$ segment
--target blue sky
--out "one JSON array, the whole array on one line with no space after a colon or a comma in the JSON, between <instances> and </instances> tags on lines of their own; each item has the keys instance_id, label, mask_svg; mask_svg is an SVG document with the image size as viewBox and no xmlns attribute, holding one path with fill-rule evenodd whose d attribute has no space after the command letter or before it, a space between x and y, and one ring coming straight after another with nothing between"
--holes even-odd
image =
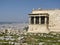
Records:
<instances>
[{"instance_id":1,"label":"blue sky","mask_svg":"<svg viewBox=\"0 0 60 45\"><path fill-rule=\"evenodd\" d=\"M60 8L60 0L0 0L0 23L2 21L3 22L7 22L5 21L10 22L24 22L28 21L28 14L31 13L32 9L35 8L35 9L40 8L47 9L56 8Z\"/></svg>"}]
</instances>

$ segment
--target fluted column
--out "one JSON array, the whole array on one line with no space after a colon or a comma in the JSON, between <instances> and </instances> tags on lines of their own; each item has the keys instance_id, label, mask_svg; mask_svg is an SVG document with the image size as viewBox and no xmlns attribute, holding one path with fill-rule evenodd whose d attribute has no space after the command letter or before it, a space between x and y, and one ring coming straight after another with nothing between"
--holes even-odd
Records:
<instances>
[{"instance_id":1,"label":"fluted column","mask_svg":"<svg viewBox=\"0 0 60 45\"><path fill-rule=\"evenodd\" d=\"M39 17L39 24L41 24L41 17Z\"/></svg>"}]
</instances>

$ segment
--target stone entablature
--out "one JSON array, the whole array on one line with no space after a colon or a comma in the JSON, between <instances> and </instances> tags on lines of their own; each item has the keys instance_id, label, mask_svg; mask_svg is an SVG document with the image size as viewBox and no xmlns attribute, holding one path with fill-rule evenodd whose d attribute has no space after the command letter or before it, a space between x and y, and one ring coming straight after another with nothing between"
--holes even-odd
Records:
<instances>
[{"instance_id":1,"label":"stone entablature","mask_svg":"<svg viewBox=\"0 0 60 45\"><path fill-rule=\"evenodd\" d=\"M39 33L37 32L43 33L52 31L56 32L60 32L60 9L55 9L51 10L50 8L50 10L46 10L45 8L45 10L41 9L37 10L33 10L32 13L29 14L29 28L28 32L35 32Z\"/></svg>"}]
</instances>

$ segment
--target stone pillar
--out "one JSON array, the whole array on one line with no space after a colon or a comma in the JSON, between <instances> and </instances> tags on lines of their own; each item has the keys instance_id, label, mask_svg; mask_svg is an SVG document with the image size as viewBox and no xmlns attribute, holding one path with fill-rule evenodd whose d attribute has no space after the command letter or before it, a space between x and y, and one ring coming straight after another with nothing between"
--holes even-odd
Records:
<instances>
[{"instance_id":1,"label":"stone pillar","mask_svg":"<svg viewBox=\"0 0 60 45\"><path fill-rule=\"evenodd\" d=\"M29 24L31 24L31 17L29 17Z\"/></svg>"},{"instance_id":2,"label":"stone pillar","mask_svg":"<svg viewBox=\"0 0 60 45\"><path fill-rule=\"evenodd\" d=\"M45 16L45 24L47 24L47 21L46 23L47 19Z\"/></svg>"},{"instance_id":3,"label":"stone pillar","mask_svg":"<svg viewBox=\"0 0 60 45\"><path fill-rule=\"evenodd\" d=\"M39 17L39 24L41 24L41 17Z\"/></svg>"},{"instance_id":4,"label":"stone pillar","mask_svg":"<svg viewBox=\"0 0 60 45\"><path fill-rule=\"evenodd\" d=\"M36 24L36 18L34 16L34 24Z\"/></svg>"}]
</instances>

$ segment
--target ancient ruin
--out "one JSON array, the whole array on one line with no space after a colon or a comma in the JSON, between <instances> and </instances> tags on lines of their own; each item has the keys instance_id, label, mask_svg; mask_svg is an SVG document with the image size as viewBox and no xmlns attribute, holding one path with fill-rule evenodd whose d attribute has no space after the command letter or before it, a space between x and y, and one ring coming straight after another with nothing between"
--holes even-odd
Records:
<instances>
[{"instance_id":1,"label":"ancient ruin","mask_svg":"<svg viewBox=\"0 0 60 45\"><path fill-rule=\"evenodd\" d=\"M44 9L38 8L40 9L33 9L31 13L29 15L29 27L28 32L31 33L43 33L56 32L60 32L60 9Z\"/></svg>"}]
</instances>

